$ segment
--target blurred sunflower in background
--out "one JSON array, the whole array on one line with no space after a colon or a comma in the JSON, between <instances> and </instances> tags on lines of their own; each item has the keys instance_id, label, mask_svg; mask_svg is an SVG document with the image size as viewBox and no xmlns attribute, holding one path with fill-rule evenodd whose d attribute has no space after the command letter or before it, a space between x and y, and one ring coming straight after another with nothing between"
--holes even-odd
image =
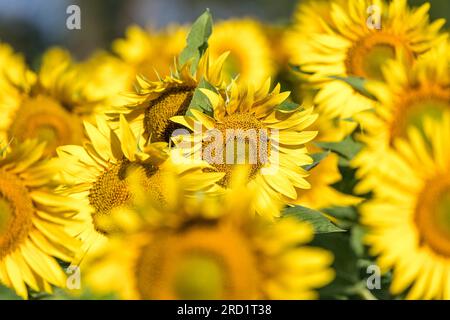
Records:
<instances>
[{"instance_id":1,"label":"blurred sunflower in background","mask_svg":"<svg viewBox=\"0 0 450 320\"><path fill-rule=\"evenodd\" d=\"M316 289L325 285L333 279L334 273L329 267L333 259L331 252L305 245L313 238L312 227L293 218L286 218L272 222L253 214L251 197L256 195L244 187L246 175L238 172L227 194L222 197L206 197L186 198L183 184L170 175L165 176L175 193L169 202L164 206L142 193L139 208L134 214L142 221L137 227L115 239L115 245L110 252L105 252L95 260L91 270L90 283L99 285L98 290L115 290L122 298L136 299L317 299ZM116 252L123 252L119 257Z\"/></svg>"},{"instance_id":2,"label":"blurred sunflower in background","mask_svg":"<svg viewBox=\"0 0 450 320\"><path fill-rule=\"evenodd\" d=\"M52 179L58 172L58 164L53 161L42 160L45 149L45 144L27 140L21 144L1 145L0 152L0 279L3 284L14 289L19 296L26 299L31 291L53 293L53 286L65 287L66 281L65 272L59 264L58 260L70 263L79 249L79 242L65 232L65 228L75 223L74 217L76 213L77 205L70 199L66 197L55 195L53 189L56 185Z\"/></svg>"},{"instance_id":3,"label":"blurred sunflower in background","mask_svg":"<svg viewBox=\"0 0 450 320\"><path fill-rule=\"evenodd\" d=\"M0 132L2 139L8 141L12 139L23 141L27 139L36 139L46 143L45 154L50 155L54 154L55 148L59 145L71 143L82 143L81 120L63 106L69 98L64 90L58 90L61 82L67 81L72 84L73 72L69 71L70 65L69 53L59 49L54 49L47 52L43 59L42 66L39 73L35 73L26 66L23 58L10 52L9 59L14 61L12 65L5 63L1 74L4 78L0 83L3 93L0 97L0 110L2 117Z\"/></svg>"},{"instance_id":4,"label":"blurred sunflower in background","mask_svg":"<svg viewBox=\"0 0 450 320\"><path fill-rule=\"evenodd\" d=\"M252 83L257 86L262 84L266 79L274 74L275 68L271 52L270 44L263 28L262 24L252 19L236 19L234 20L219 21L214 27L214 31L209 40L209 48L211 56L216 59L224 53L229 51L229 55L224 64L225 81L229 81L238 76L241 81Z\"/></svg>"},{"instance_id":5,"label":"blurred sunflower in background","mask_svg":"<svg viewBox=\"0 0 450 320\"><path fill-rule=\"evenodd\" d=\"M363 129L363 133L359 135L359 139L365 143L365 147L353 161L352 165L358 168L358 177L365 177L374 167L378 166L378 161L393 144L396 138L405 138L410 127L415 126L422 131L422 122L425 117L441 118L444 113L450 110L450 63L449 44L444 41L427 53L421 56L413 66L401 58L387 62L383 69L384 81L372 82L367 84L368 90L377 98L380 103L375 112L366 112L359 116ZM357 192L362 193L367 192L368 188L376 182L366 177L357 187Z\"/></svg>"},{"instance_id":6,"label":"blurred sunflower in background","mask_svg":"<svg viewBox=\"0 0 450 320\"><path fill-rule=\"evenodd\" d=\"M437 119L430 116L424 116L421 127L410 126L405 137L396 138L393 143L394 148L386 151L383 157L378 160L377 167L371 171L370 175L375 175L380 182L372 188L375 197L362 207L361 216L362 223L368 227L368 233L365 240L370 247L370 252L378 258L377 262L383 271L394 269L391 287L392 293L397 294L407 291L407 299L450 299L450 265L449 261L450 251L450 154L447 141L450 136L450 114L447 110Z\"/></svg>"},{"instance_id":7,"label":"blurred sunflower in background","mask_svg":"<svg viewBox=\"0 0 450 320\"><path fill-rule=\"evenodd\" d=\"M256 84L263 82L266 78L272 75L275 67L272 61L271 51L268 40L260 23L253 19L241 19L221 21L214 25L214 32L209 41L210 54L212 59L218 59L224 52L229 52L229 56L224 64L224 73L228 81L232 78L238 76L245 81L252 81ZM186 26L173 25L161 30L145 30L137 26L132 26L128 28L125 39L116 39L113 44L113 50L128 64L134 66L136 75L140 75L153 82L172 74L174 62L184 48L188 30ZM252 45L249 51L248 45Z\"/></svg>"},{"instance_id":8,"label":"blurred sunflower in background","mask_svg":"<svg viewBox=\"0 0 450 320\"><path fill-rule=\"evenodd\" d=\"M290 63L299 66L301 70L307 77L309 82L319 90L314 101L322 111L331 117L349 118L361 111L375 108L375 102L369 99L340 79L352 76L378 80L382 77L381 68L385 61L395 57L401 52L406 57L411 65L416 57L428 50L444 38L438 33L446 20L440 19L430 23L428 17L429 3L425 4L418 8L412 9L407 6L406 0L395 0L389 3L382 1L353 0L343 3L336 1L321 5L307 3L305 10L300 7L299 12L303 20L294 24L287 40L292 44L301 43L298 50L292 50L293 56ZM308 28L307 24L310 20L315 20ZM368 16L367 10L372 10L372 16ZM329 12L322 16L323 11Z\"/></svg>"}]
</instances>

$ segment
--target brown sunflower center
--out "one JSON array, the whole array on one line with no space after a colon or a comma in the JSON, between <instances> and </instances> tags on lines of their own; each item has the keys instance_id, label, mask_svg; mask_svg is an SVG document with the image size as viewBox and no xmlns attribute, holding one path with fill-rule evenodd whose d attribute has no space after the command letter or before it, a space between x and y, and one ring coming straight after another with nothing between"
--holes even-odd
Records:
<instances>
[{"instance_id":1,"label":"brown sunflower center","mask_svg":"<svg viewBox=\"0 0 450 320\"><path fill-rule=\"evenodd\" d=\"M191 227L185 230L174 233L164 233L157 236L154 241L143 247L136 265L136 282L138 291L142 299L238 299L256 297L257 289L256 261L254 253L250 251L243 235L227 228L209 225Z\"/></svg>"},{"instance_id":2,"label":"brown sunflower center","mask_svg":"<svg viewBox=\"0 0 450 320\"><path fill-rule=\"evenodd\" d=\"M397 107L391 125L391 142L399 137L405 138L409 127L414 126L423 132L423 119L426 118L440 119L445 111L450 109L450 89L437 86L427 86L415 90L411 92L404 98L397 102Z\"/></svg>"},{"instance_id":3,"label":"brown sunflower center","mask_svg":"<svg viewBox=\"0 0 450 320\"><path fill-rule=\"evenodd\" d=\"M94 182L88 196L90 204L95 210L92 216L94 226L97 231L106 234L110 233L115 230L114 226L108 225L109 221L104 218L110 214L112 210L122 206L131 204L132 200L132 194L130 190L130 174L131 170L138 175L139 182L153 199L159 201L164 202L163 190L159 171L156 167L134 163L127 161L122 161L116 164L111 164L109 168Z\"/></svg>"},{"instance_id":4,"label":"brown sunflower center","mask_svg":"<svg viewBox=\"0 0 450 320\"><path fill-rule=\"evenodd\" d=\"M370 79L379 80L383 80L382 66L387 60L395 58L399 50L403 50L409 60L413 60L413 54L410 49L406 46L404 41L395 36L381 32L375 32L357 42L347 53L347 57L345 63L348 75L354 75Z\"/></svg>"},{"instance_id":5,"label":"brown sunflower center","mask_svg":"<svg viewBox=\"0 0 450 320\"><path fill-rule=\"evenodd\" d=\"M169 142L171 136L174 130L180 127L179 125L169 120L171 117L185 114L193 97L193 88L187 87L179 87L177 88L170 89L159 97L151 102L147 110L146 108L144 122L145 132L154 142Z\"/></svg>"},{"instance_id":6,"label":"brown sunflower center","mask_svg":"<svg viewBox=\"0 0 450 320\"><path fill-rule=\"evenodd\" d=\"M27 189L20 180L19 178L14 175L9 173L2 169L0 169L0 260L5 256L14 251L27 237L32 226L32 218L34 213L34 209L32 201Z\"/></svg>"},{"instance_id":7,"label":"brown sunflower center","mask_svg":"<svg viewBox=\"0 0 450 320\"><path fill-rule=\"evenodd\" d=\"M11 138L15 138L21 141L28 139L37 139L47 143L45 151L45 155L54 155L57 147L62 145L73 144L77 144L81 143L83 135L81 120L67 111L56 101L46 96L40 95L25 100L17 112L16 116L10 128L8 133Z\"/></svg>"},{"instance_id":8,"label":"brown sunflower center","mask_svg":"<svg viewBox=\"0 0 450 320\"><path fill-rule=\"evenodd\" d=\"M433 251L446 257L450 257L450 174L439 177L428 182L419 198L415 213L415 221L421 237L424 243L430 247Z\"/></svg>"},{"instance_id":9,"label":"brown sunflower center","mask_svg":"<svg viewBox=\"0 0 450 320\"><path fill-rule=\"evenodd\" d=\"M225 177L218 183L224 186L228 186L232 172L236 165L249 165L250 168L248 180L253 179L264 165L268 163L270 153L269 132L255 116L249 113L235 113L224 118L222 122L217 123L215 130L217 136L211 139L211 142L205 142L203 150L203 158L220 172L225 172Z\"/></svg>"}]
</instances>

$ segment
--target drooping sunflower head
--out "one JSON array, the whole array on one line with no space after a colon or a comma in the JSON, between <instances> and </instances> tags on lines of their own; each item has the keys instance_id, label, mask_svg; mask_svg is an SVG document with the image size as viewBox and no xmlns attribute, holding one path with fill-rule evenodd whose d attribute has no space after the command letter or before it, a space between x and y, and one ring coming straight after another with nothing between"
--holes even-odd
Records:
<instances>
[{"instance_id":1,"label":"drooping sunflower head","mask_svg":"<svg viewBox=\"0 0 450 320\"><path fill-rule=\"evenodd\" d=\"M150 81L142 77L137 77L136 92L128 95L118 101L115 106L105 112L110 114L116 123L119 118L118 114L124 114L135 132L143 132L145 138L155 142L169 142L171 136L177 125L170 120L171 117L185 114L191 102L196 88L202 79L206 81L214 87L220 89L224 87L222 72L223 63L228 55L225 53L215 60L210 59L207 51L201 58L197 70L193 76L190 71L192 60L181 66L176 68L177 72L171 75L157 81Z\"/></svg>"},{"instance_id":2,"label":"drooping sunflower head","mask_svg":"<svg viewBox=\"0 0 450 320\"><path fill-rule=\"evenodd\" d=\"M268 77L272 76L275 70L271 55L271 50L269 42L264 32L263 26L257 21L250 19L242 19L238 20L230 20L219 22L214 26L214 31L209 41L210 53L212 57L217 58L226 51L230 53L224 65L224 72L227 81L237 77L242 80L247 82L251 82L258 85L265 81Z\"/></svg>"},{"instance_id":3,"label":"drooping sunflower head","mask_svg":"<svg viewBox=\"0 0 450 320\"><path fill-rule=\"evenodd\" d=\"M109 224L108 216L115 210L130 203L134 196L130 186L130 174L140 183L145 191L162 204L166 202L170 190L164 183L162 178L168 170L174 170L181 181L190 186L193 193L200 190L215 192L219 190L214 183L223 176L214 172L202 173L209 166L202 162L183 164L177 157L178 153L169 151L167 144L163 143L157 143L147 144L142 138L135 135L122 114L118 130L114 130L109 127L105 117L97 117L96 127L85 121L86 133L90 140L82 146L76 146L72 145L60 147L58 151L59 158L67 165L63 168L63 180L69 187L63 192L80 201L85 207L80 212L80 216L85 222L82 232L82 237L88 245L101 235L108 235L116 230L116 226ZM201 174L202 180L198 181Z\"/></svg>"},{"instance_id":4,"label":"drooping sunflower head","mask_svg":"<svg viewBox=\"0 0 450 320\"><path fill-rule=\"evenodd\" d=\"M363 110L372 108L374 103L343 82L330 77L334 76L346 77L355 76L370 79L380 79L382 75L381 68L386 61L395 57L401 52L411 64L417 56L425 52L443 39L438 33L444 22L443 18L429 24L428 14L429 4L425 4L419 8L409 9L406 0L394 0L388 4L383 1L361 0L352 0L342 3L332 2L330 6L330 21L322 20L314 10L308 11L312 18L317 18L323 30L314 30L306 36L302 35L298 38L303 40L302 51L298 51L292 62L300 67L305 73L310 74L309 79L320 91L316 97L315 102L332 116L347 118ZM298 33L304 30L301 24L295 29ZM295 35L290 37L290 41L295 41Z\"/></svg>"},{"instance_id":5,"label":"drooping sunflower head","mask_svg":"<svg viewBox=\"0 0 450 320\"><path fill-rule=\"evenodd\" d=\"M267 216L278 216L276 203L290 199L296 199L296 188L308 188L309 185L304 178L308 174L300 166L311 163L312 159L308 155L304 145L315 137L317 132L304 130L314 122L317 117L313 112L312 108L293 108L289 110L277 108L289 96L289 92L281 92L278 84L271 92L269 78L260 89L255 90L253 86L244 85L233 82L225 96L206 89L201 90L208 98L213 108L212 114L208 115L197 110L192 110L193 116L174 116L172 120L192 130L192 134L178 136L175 141L180 149L184 149L188 158L205 160L213 166L217 171L225 173L225 177L220 182L220 186L229 187L231 173L236 166L243 165L249 165L250 169L247 181L251 187L260 190L254 204L256 211Z\"/></svg>"},{"instance_id":6,"label":"drooping sunflower head","mask_svg":"<svg viewBox=\"0 0 450 320\"><path fill-rule=\"evenodd\" d=\"M35 141L26 141L20 144L14 143L4 148L0 146L0 203L0 282L16 291L19 296L27 299L29 290L52 292L52 286L64 287L65 283L65 274L55 258L71 263L73 258L79 249L79 243L65 232L65 228L74 223L73 217L76 212L77 205L68 198L53 194L52 190L55 185L51 178L57 174L58 164L53 161L41 161L45 146Z\"/></svg>"},{"instance_id":7,"label":"drooping sunflower head","mask_svg":"<svg viewBox=\"0 0 450 320\"><path fill-rule=\"evenodd\" d=\"M406 139L395 139L393 148L388 150L383 157L379 159L377 168L371 171L379 183L371 189L375 197L362 207L362 223L369 228L366 243L370 245L372 254L378 257L378 263L383 270L394 270L391 290L394 295L408 290L407 298L416 299L449 299L450 295L448 278L450 250L450 155L448 147L448 138L450 134L450 113L446 112L441 119L424 118L421 131L416 127L410 127Z\"/></svg>"},{"instance_id":8,"label":"drooping sunflower head","mask_svg":"<svg viewBox=\"0 0 450 320\"><path fill-rule=\"evenodd\" d=\"M378 159L383 156L385 149L392 145L397 138L405 138L411 126L423 131L422 124L425 117L441 118L444 113L450 111L450 65L449 44L444 41L419 58L413 66L401 58L387 62L383 68L384 82L371 82L366 86L380 102L375 112L367 112L358 116L359 121L363 124L364 132L360 139L366 143L366 147L354 161L354 165L359 168L358 174L362 177L377 163ZM359 186L358 191L364 192L370 182L367 180Z\"/></svg>"},{"instance_id":9,"label":"drooping sunflower head","mask_svg":"<svg viewBox=\"0 0 450 320\"><path fill-rule=\"evenodd\" d=\"M152 81L157 81L159 77L165 77L171 74L171 67L175 59L182 51L185 45L188 29L183 26L174 25L162 30L144 30L138 26L130 26L127 30L125 39L118 39L113 42L113 50L119 55L121 59L134 68L135 74L139 74Z\"/></svg>"},{"instance_id":10,"label":"drooping sunflower head","mask_svg":"<svg viewBox=\"0 0 450 320\"><path fill-rule=\"evenodd\" d=\"M328 267L332 261L332 255L325 250L304 246L312 237L312 228L305 223L287 218L273 222L252 214L249 190L237 188L222 198L214 198L199 195L195 198L184 198L183 193L175 195L176 205L162 208L151 204L141 207L141 212L135 214L141 217L140 227L122 238L91 267L87 280L97 288L105 290L114 289L126 298L140 299L309 299L317 297L315 289L328 283L333 277L333 271ZM109 281L108 276L102 276L106 267L110 271L109 276L114 277L120 273L122 281ZM120 252L125 242L128 247L127 254L120 257L120 263L114 252ZM183 187L178 183L173 186Z\"/></svg>"}]
</instances>

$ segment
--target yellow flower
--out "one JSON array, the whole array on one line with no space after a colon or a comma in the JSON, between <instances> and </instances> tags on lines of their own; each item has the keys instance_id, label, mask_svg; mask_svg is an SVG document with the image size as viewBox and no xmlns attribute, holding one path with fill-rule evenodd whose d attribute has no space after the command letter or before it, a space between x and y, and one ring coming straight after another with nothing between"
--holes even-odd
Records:
<instances>
[{"instance_id":1,"label":"yellow flower","mask_svg":"<svg viewBox=\"0 0 450 320\"><path fill-rule=\"evenodd\" d=\"M106 113L112 116L113 123L118 123L119 114L123 114L136 134L143 134L145 139L149 139L153 142L169 142L171 136L177 125L170 120L171 117L185 114L191 102L196 88L203 78L213 86L219 89L224 86L221 72L223 64L227 56L226 52L215 61L211 61L207 52L201 59L195 75L190 74L191 63L189 62L182 66L176 68L177 72L171 75L157 81L151 81L143 77L137 76L136 93L131 93L116 101L112 107L104 109Z\"/></svg>"},{"instance_id":2,"label":"yellow flower","mask_svg":"<svg viewBox=\"0 0 450 320\"><path fill-rule=\"evenodd\" d=\"M434 48L420 57L412 67L404 59L390 60L383 69L384 82L372 82L368 84L368 89L376 96L380 103L375 112L367 112L357 116L362 125L363 131L359 138L367 145L353 162L354 167L358 167L358 177L362 178L377 165L380 158L384 157L385 150L390 147L395 139L405 137L410 126L415 126L421 129L422 121L425 116L432 116L436 118L441 118L444 111L450 110L450 52L448 43L442 42ZM359 184L356 191L362 193L366 192L370 185L376 182L364 177L363 182Z\"/></svg>"},{"instance_id":3,"label":"yellow flower","mask_svg":"<svg viewBox=\"0 0 450 320\"><path fill-rule=\"evenodd\" d=\"M23 59L20 55L14 54L9 46L2 44L3 52L8 52L6 62L12 62L11 64L7 63L0 67L0 89L2 93L0 97L0 112L2 116L0 122L0 140L9 141L13 139L21 141L31 138L47 142L45 154L49 155L53 153L56 146L61 143L80 143L82 138L78 119L63 107L61 99L53 95L52 86L56 84L55 78L67 67L65 51L51 51L45 55L40 73L36 74L27 68Z\"/></svg>"},{"instance_id":4,"label":"yellow flower","mask_svg":"<svg viewBox=\"0 0 450 320\"><path fill-rule=\"evenodd\" d=\"M250 163L251 168L248 178L248 186L257 190L257 195L253 204L255 211L269 217L278 216L279 212L277 208L278 204L295 200L297 196L297 188L306 189L311 186L304 178L309 174L300 167L312 162L304 145L316 136L317 131L305 131L317 118L312 108L289 110L280 110L276 108L289 96L289 92L280 92L280 84L270 92L270 78L257 91L253 86L239 85L233 81L225 99L222 95L206 89L201 90L207 96L213 108L213 113L211 117L196 110L192 110L193 116L175 116L172 120L194 131L192 135L179 135L175 141L181 149L186 150L187 158L203 159L212 165L217 171L225 173L225 177L220 181L220 185L228 188L231 174L236 164Z\"/></svg>"},{"instance_id":5,"label":"yellow flower","mask_svg":"<svg viewBox=\"0 0 450 320\"><path fill-rule=\"evenodd\" d=\"M139 227L114 240L114 245L96 259L90 269L87 279L94 289L104 291L114 290L123 298L134 299L317 299L316 289L328 284L334 277L334 272L330 268L333 258L332 254L326 250L305 246L313 238L313 230L307 223L298 221L294 218L284 218L273 222L254 215L250 205L252 194L249 190L237 187L223 198L213 198L200 195L192 200L183 196L183 185L174 180L172 201L163 207L147 202L136 215L140 217Z\"/></svg>"},{"instance_id":6,"label":"yellow flower","mask_svg":"<svg viewBox=\"0 0 450 320\"><path fill-rule=\"evenodd\" d=\"M268 39L270 51L271 59L273 62L274 71L272 73L276 78L280 72L283 72L290 68L289 63L290 52L290 48L287 47L287 44L284 40L287 28L283 25L273 24L264 24L262 27L267 39Z\"/></svg>"},{"instance_id":7,"label":"yellow flower","mask_svg":"<svg viewBox=\"0 0 450 320\"><path fill-rule=\"evenodd\" d=\"M27 298L29 290L42 291L52 293L52 286L65 287L65 274L55 258L65 261L71 262L79 247L79 243L64 232L65 228L74 223L73 217L76 212L76 204L68 198L52 194L53 185L52 178L57 172L59 166L53 161L41 160L44 150L44 144L40 144L35 141L27 141L20 144L14 143L4 151L4 146L0 146L0 282L15 290L20 297Z\"/></svg>"},{"instance_id":8,"label":"yellow flower","mask_svg":"<svg viewBox=\"0 0 450 320\"><path fill-rule=\"evenodd\" d=\"M325 14L323 19L321 11L315 9L316 5L309 3L303 12L303 20L296 23L287 41L293 43L300 43L299 50L294 51L295 55L292 59L292 63L300 66L305 73L309 74L308 79L319 91L315 98L315 102L321 110L331 117L348 118L361 111L374 108L375 103L358 92L342 81L330 77L337 76L341 77L356 76L371 79L381 79L381 67L385 61L401 53L405 54L410 63L419 55L427 51L443 38L438 33L444 22L443 18L429 24L427 12L429 8L428 3L416 9L409 9L405 0L394 0L387 5L384 1L360 0L351 0L344 3L333 1L328 5L329 14ZM317 20L309 27L307 26L312 20ZM304 31L310 31L305 36Z\"/></svg>"},{"instance_id":9,"label":"yellow flower","mask_svg":"<svg viewBox=\"0 0 450 320\"><path fill-rule=\"evenodd\" d=\"M68 88L67 91L71 92L72 96L71 100L65 105L73 105L72 112L80 116L84 120L95 122L95 116L102 113L104 109L114 103L123 93L128 91L131 85L135 80L135 72L133 68L118 58L106 52L101 51L97 51L85 61L79 63L74 67L76 70L76 79L73 80L72 89Z\"/></svg>"},{"instance_id":10,"label":"yellow flower","mask_svg":"<svg viewBox=\"0 0 450 320\"><path fill-rule=\"evenodd\" d=\"M130 26L127 30L125 39L118 39L113 42L113 50L119 55L121 59L134 68L135 75L142 75L146 78L154 81L158 81L158 76L163 78L171 74L171 67L174 61L185 47L188 27L173 25L163 30L144 30L138 26Z\"/></svg>"},{"instance_id":11,"label":"yellow flower","mask_svg":"<svg viewBox=\"0 0 450 320\"><path fill-rule=\"evenodd\" d=\"M329 152L324 159L309 171L308 181L312 187L308 189L297 189L297 197L296 204L310 208L317 209L321 209L334 206L345 206L354 205L360 202L359 198L342 193L333 188L332 185L342 180L342 176L339 170L339 158L337 154ZM338 119L331 119L319 113L318 119L311 125L311 130L317 130L318 134L314 141L307 144L308 151L312 154L317 154L327 152L315 144L317 142L340 142L353 131L357 125L356 122L352 122ZM313 95L307 91L302 103L308 105L312 105Z\"/></svg>"},{"instance_id":12,"label":"yellow flower","mask_svg":"<svg viewBox=\"0 0 450 320\"><path fill-rule=\"evenodd\" d=\"M297 200L293 203L306 207L318 210L335 206L349 206L358 204L362 200L356 197L342 193L332 187L332 185L342 180L342 176L339 170L338 165L339 159L337 155L333 153L329 153L318 165L309 171L308 181L311 185L311 189L297 189ZM325 152L323 150L317 149L321 152Z\"/></svg>"},{"instance_id":13,"label":"yellow flower","mask_svg":"<svg viewBox=\"0 0 450 320\"><path fill-rule=\"evenodd\" d=\"M0 72L0 89L2 93L0 97L0 112L2 116L0 122L0 138L8 141L14 139L21 141L28 139L36 139L47 142L45 155L53 155L57 146L68 144L80 144L83 138L81 116L91 115L96 108L95 106L112 95L112 88L116 88L117 77L112 80L104 75L105 68L99 55L83 63L76 63L72 61L68 52L58 48L49 49L44 55L39 72L35 73L28 69L21 56L15 55L5 44L0 51L9 52L7 61L12 62L0 67L0 71L6 68L6 72Z\"/></svg>"},{"instance_id":14,"label":"yellow flower","mask_svg":"<svg viewBox=\"0 0 450 320\"><path fill-rule=\"evenodd\" d=\"M125 118L121 116L118 131L112 130L104 117L98 116L96 126L85 121L84 126L89 140L82 146L70 145L59 147L57 151L60 159L64 166L62 170L62 178L67 187L59 191L79 200L80 208L79 217L84 223L71 229L74 234L78 234L85 243L86 250L98 242L102 242L103 236L115 232L116 224L109 224L108 217L113 210L128 204L133 198L129 177L131 171L137 174L143 187L156 199L162 202L166 201L171 191L164 185L161 177L165 175L165 172L173 167L178 176L179 180L190 187L193 193L202 190L207 190L213 192L220 191L215 182L222 178L223 174L211 172L203 173L209 166L203 162L193 162L185 165L178 159L182 155L175 151L169 153L167 143L155 143L147 145L141 137L135 136Z\"/></svg>"},{"instance_id":15,"label":"yellow flower","mask_svg":"<svg viewBox=\"0 0 450 320\"><path fill-rule=\"evenodd\" d=\"M365 239L371 250L371 254L378 257L378 263L383 271L394 269L391 290L392 294L399 294L408 289L407 299L450 299L450 152L448 146L448 140L450 136L450 113L446 112L439 120L425 116L421 129L410 127L406 139L399 138L394 141L394 148L385 152L384 157L380 158L376 168L370 174L375 175L380 182L372 188L374 198L361 208L361 221L369 229Z\"/></svg>"},{"instance_id":16,"label":"yellow flower","mask_svg":"<svg viewBox=\"0 0 450 320\"><path fill-rule=\"evenodd\" d=\"M273 60L271 56L271 50L270 45L263 28L257 21L249 19L243 19L237 20L233 19L219 22L214 26L214 31L209 40L209 47L210 53L213 58L217 58L222 54L226 52L231 52L224 65L224 72L227 82L238 75L240 80L253 83L255 85L260 85L275 72Z\"/></svg>"}]
</instances>

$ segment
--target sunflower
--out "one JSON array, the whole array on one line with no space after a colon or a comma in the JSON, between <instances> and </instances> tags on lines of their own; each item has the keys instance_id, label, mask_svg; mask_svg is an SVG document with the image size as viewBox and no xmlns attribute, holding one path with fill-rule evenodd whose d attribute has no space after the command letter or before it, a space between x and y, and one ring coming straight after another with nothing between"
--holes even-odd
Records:
<instances>
[{"instance_id":1,"label":"sunflower","mask_svg":"<svg viewBox=\"0 0 450 320\"><path fill-rule=\"evenodd\" d=\"M214 31L209 40L210 55L215 59L225 52L231 52L224 65L224 72L227 78L227 81L238 76L242 81L249 82L259 85L265 81L268 77L272 76L275 71L274 61L272 61L270 43L265 34L263 26L255 20L249 19L242 19L238 20L230 20L218 22L214 27Z\"/></svg>"},{"instance_id":2,"label":"sunflower","mask_svg":"<svg viewBox=\"0 0 450 320\"><path fill-rule=\"evenodd\" d=\"M170 67L186 45L186 40L188 32L188 28L184 26L172 25L162 30L144 30L138 26L134 25L127 28L125 39L118 39L113 42L113 50L124 62L133 67L135 74L139 74L153 81L157 81L159 77L163 77L170 76L171 72Z\"/></svg>"},{"instance_id":3,"label":"sunflower","mask_svg":"<svg viewBox=\"0 0 450 320\"><path fill-rule=\"evenodd\" d=\"M20 297L27 298L29 290L52 293L52 286L65 287L65 274L56 259L71 262L79 247L79 243L65 232L65 227L72 225L76 206L70 199L52 193L53 184L52 177L57 173L58 165L53 161L41 160L46 145L34 141L26 141L20 144L14 143L7 147L0 147L0 282L15 290Z\"/></svg>"},{"instance_id":4,"label":"sunflower","mask_svg":"<svg viewBox=\"0 0 450 320\"><path fill-rule=\"evenodd\" d=\"M372 255L378 256L378 263L383 271L394 269L391 291L395 295L407 291L407 299L450 299L450 153L448 147L448 139L450 135L450 113L446 112L440 120L424 117L421 128L411 127L406 135L407 139L399 138L394 141L393 146L379 161L376 169L371 172L381 183L373 187L374 198L361 208L361 221L369 229L365 241L370 246Z\"/></svg>"},{"instance_id":5,"label":"sunflower","mask_svg":"<svg viewBox=\"0 0 450 320\"><path fill-rule=\"evenodd\" d=\"M100 56L88 61L77 64L72 61L68 52L58 48L54 48L49 50L44 54L39 72L35 73L29 70L20 56L9 53L12 65L5 65L6 72L0 73L0 88L2 92L0 99L0 112L2 116L0 123L0 137L8 141L12 139L23 141L27 139L36 139L46 142L45 155L54 155L56 147L67 144L80 144L83 139L82 122L80 117L94 112L95 106L110 94L116 80L112 81L108 79L110 83L107 89L105 76L101 87L99 79L104 74Z\"/></svg>"},{"instance_id":6,"label":"sunflower","mask_svg":"<svg viewBox=\"0 0 450 320\"><path fill-rule=\"evenodd\" d=\"M60 188L60 192L80 201L79 217L84 223L74 227L71 231L85 242L85 249L95 246L97 242L101 243L105 237L116 231L116 226L108 224L108 217L112 211L131 202L134 195L129 187L130 183L129 178L130 173L135 173L139 176L141 184L153 197L163 203L169 197L170 191L163 183L162 176L177 163L182 162L176 159L181 156L178 151L169 152L166 143L155 143L147 145L142 138L135 136L125 118L121 114L119 127L117 131L110 128L105 117L97 116L96 126L88 122L84 123L88 141L82 146L70 145L58 147L57 151L59 158L65 165L62 171L62 183L68 186L64 188ZM203 173L209 166L203 162L192 163L183 165L177 165L175 169L178 175L179 180L189 186L192 193L202 190L213 192L221 191L214 183L222 178L223 174L213 172Z\"/></svg>"},{"instance_id":7,"label":"sunflower","mask_svg":"<svg viewBox=\"0 0 450 320\"><path fill-rule=\"evenodd\" d=\"M386 60L393 58L401 52L404 53L410 63L419 55L427 51L442 39L438 32L445 22L442 18L430 24L428 20L428 3L416 9L409 9L405 0L394 0L388 4L383 1L361 0L351 0L341 4L335 1L328 5L330 9L328 14L322 19L320 11L316 11L311 7L303 12L303 20L295 24L288 40L293 43L301 43L301 50L295 51L291 62L300 66L301 70L307 75L309 82L315 86L319 91L315 98L315 103L330 117L348 118L361 111L374 108L375 103L342 81L333 77L342 77L353 76L371 79L381 79L381 67ZM312 20L316 20L312 28L305 25ZM373 10L372 15L368 15L367 10ZM311 30L309 34L304 34L305 30ZM381 21L376 19L379 12Z\"/></svg>"},{"instance_id":8,"label":"sunflower","mask_svg":"<svg viewBox=\"0 0 450 320\"><path fill-rule=\"evenodd\" d=\"M171 120L192 129L193 134L181 135L177 136L174 141L180 149L185 150L186 158L202 159L208 162L219 172L225 173L224 178L218 183L225 188L229 186L230 177L235 165L247 163L252 166L247 180L250 189L255 188L258 192L253 205L256 212L271 217L278 216L279 212L277 208L279 202L291 201L297 198L297 188L306 189L311 186L304 178L309 174L300 167L313 161L308 155L304 144L310 141L317 135L316 131L305 131L317 118L312 108L285 110L277 108L289 96L289 92L280 92L279 84L270 93L270 78L257 90L251 85L232 83L225 99L222 95L206 89L201 90L207 96L213 108L211 116L192 109L193 116L176 116Z\"/></svg>"},{"instance_id":9,"label":"sunflower","mask_svg":"<svg viewBox=\"0 0 450 320\"><path fill-rule=\"evenodd\" d=\"M450 110L450 51L448 42L442 42L434 48L420 57L414 65L410 66L408 62L401 58L387 62L383 68L384 82L371 81L367 86L370 91L381 102L375 112L364 112L357 117L362 125L364 131L359 138L367 145L352 163L358 169L358 177L362 179L373 167L378 165L378 160L383 157L386 149L390 147L395 139L405 137L410 126L415 126L421 129L422 120L425 116L442 117L443 112ZM373 182L369 179L363 179L362 183L358 185L357 192L365 193Z\"/></svg>"},{"instance_id":10,"label":"sunflower","mask_svg":"<svg viewBox=\"0 0 450 320\"><path fill-rule=\"evenodd\" d=\"M0 73L0 86L3 93L0 97L0 111L2 118L0 125L0 132L3 139L9 141L13 139L20 141L28 139L38 139L47 143L45 154L50 156L54 151L55 147L62 143L78 143L82 140L80 121L77 117L73 115L63 107L61 100L51 93L56 84L56 79L68 66L68 56L64 51L55 49L48 51L44 57L40 73L36 74L27 68L22 58L18 55L14 55L15 64L7 67L6 73Z\"/></svg>"},{"instance_id":11,"label":"sunflower","mask_svg":"<svg viewBox=\"0 0 450 320\"><path fill-rule=\"evenodd\" d=\"M334 273L330 267L333 257L327 250L305 246L313 237L313 231L310 225L292 218L284 218L274 222L254 215L250 204L252 193L244 188L234 186L225 197L199 196L190 200L184 196L183 185L167 177L174 186L172 200L163 207L147 202L136 215L142 218L138 228L128 229L126 235L115 239L114 244L109 252L104 252L91 267L88 277L96 290L113 290L125 298L130 299L311 299L318 297L315 289L324 286L333 279Z\"/></svg>"},{"instance_id":12,"label":"sunflower","mask_svg":"<svg viewBox=\"0 0 450 320\"><path fill-rule=\"evenodd\" d=\"M201 80L205 80L214 87L218 89L223 88L224 84L222 77L222 66L227 56L226 53L220 56L217 60L213 61L209 58L208 51L201 57L197 70L193 76L190 71L191 67L191 61L181 66L176 66L176 73L166 77L157 81L151 81L141 76L137 76L136 92L125 95L120 99L116 100L113 106L104 110L112 119L112 123L118 123L119 115L123 113L136 134L143 134L145 139L149 139L153 142L169 142L173 132L178 126L169 119L177 115L184 115L188 109L192 100L195 91Z\"/></svg>"}]
</instances>

